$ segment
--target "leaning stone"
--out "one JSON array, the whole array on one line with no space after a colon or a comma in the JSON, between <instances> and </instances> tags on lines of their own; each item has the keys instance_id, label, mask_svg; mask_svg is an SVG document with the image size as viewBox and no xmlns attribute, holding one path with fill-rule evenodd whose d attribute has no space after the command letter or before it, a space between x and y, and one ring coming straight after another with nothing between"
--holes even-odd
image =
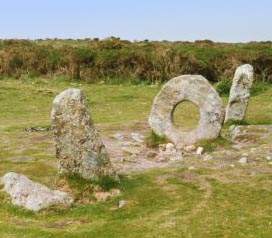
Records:
<instances>
[{"instance_id":1,"label":"leaning stone","mask_svg":"<svg viewBox=\"0 0 272 238\"><path fill-rule=\"evenodd\" d=\"M53 205L57 205L61 204L66 205L70 205L73 201L72 197L67 194L67 193L56 190L52 190L45 186L39 183L35 183L25 176L23 175L11 172L4 175L1 180L4 186L4 191L8 193L11 196L12 202L15 205L21 206L27 209L34 211L38 211L42 209L47 208Z\"/></svg>"},{"instance_id":2,"label":"leaning stone","mask_svg":"<svg viewBox=\"0 0 272 238\"><path fill-rule=\"evenodd\" d=\"M215 89L213 88L205 78L199 75L184 75L172 79L165 84L157 96L155 97L149 119L149 123L153 131L159 136L166 137L179 148L196 143L200 140L217 138L220 132L224 118L224 110L222 101ZM200 115L200 120L197 128L188 132L186 131L181 131L173 124L173 113L178 104L185 101L190 101L199 107Z\"/></svg>"},{"instance_id":3,"label":"leaning stone","mask_svg":"<svg viewBox=\"0 0 272 238\"><path fill-rule=\"evenodd\" d=\"M56 155L58 160L60 173L77 174L86 179L96 179L101 176L112 175L113 173L108 154L98 132L94 126L87 108L85 96L81 90L77 89L68 89L59 94L54 100L51 115L52 125L56 146Z\"/></svg>"},{"instance_id":4,"label":"leaning stone","mask_svg":"<svg viewBox=\"0 0 272 238\"><path fill-rule=\"evenodd\" d=\"M232 120L236 121L240 121L244 119L246 112L250 95L250 90L252 86L254 78L253 76L254 72L252 71L254 71L252 66L248 64L238 67L237 69L234 76L232 87L231 86L229 101L226 109L226 113L225 122Z\"/></svg>"}]
</instances>

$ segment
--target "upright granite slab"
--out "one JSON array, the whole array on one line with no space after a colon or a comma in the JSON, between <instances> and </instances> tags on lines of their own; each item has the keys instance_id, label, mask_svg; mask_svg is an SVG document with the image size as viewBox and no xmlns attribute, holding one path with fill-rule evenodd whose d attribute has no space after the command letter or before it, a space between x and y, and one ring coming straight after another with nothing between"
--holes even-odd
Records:
<instances>
[{"instance_id":1,"label":"upright granite slab","mask_svg":"<svg viewBox=\"0 0 272 238\"><path fill-rule=\"evenodd\" d=\"M154 100L151 112L149 119L149 123L153 131L160 136L164 136L166 137L175 144L180 147L187 145L193 144L200 140L207 139L213 139L219 136L224 118L224 110L222 101L215 89L213 88L205 78L199 75L184 75L172 79L165 84ZM175 109L178 104L184 101L190 101L199 107L200 119L197 128L188 132L179 130L173 123L173 114Z\"/></svg>"},{"instance_id":2,"label":"upright granite slab","mask_svg":"<svg viewBox=\"0 0 272 238\"><path fill-rule=\"evenodd\" d=\"M246 64L237 68L237 69L234 76L232 86L230 92L229 101L226 109L226 113L225 122L227 122L231 120L236 121L240 121L244 119L245 117L246 112L250 96L250 90L252 86L254 79L254 71L252 66L248 64Z\"/></svg>"},{"instance_id":3,"label":"upright granite slab","mask_svg":"<svg viewBox=\"0 0 272 238\"><path fill-rule=\"evenodd\" d=\"M86 179L96 179L102 176L111 175L114 173L112 169L108 154L98 132L94 126L87 108L85 96L81 90L77 89L68 89L57 95L53 102L53 106L51 114L52 126L56 147L56 156L58 160L59 168L60 173L77 174Z\"/></svg>"}]
</instances>

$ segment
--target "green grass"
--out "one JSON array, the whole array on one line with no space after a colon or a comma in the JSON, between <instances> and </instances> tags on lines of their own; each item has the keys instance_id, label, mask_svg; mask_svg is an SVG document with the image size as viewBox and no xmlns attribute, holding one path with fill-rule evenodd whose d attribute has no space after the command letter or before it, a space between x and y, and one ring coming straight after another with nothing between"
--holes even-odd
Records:
<instances>
[{"instance_id":1,"label":"green grass","mask_svg":"<svg viewBox=\"0 0 272 238\"><path fill-rule=\"evenodd\" d=\"M1 222L0 229L1 237L117 237L245 237L271 237L271 204L272 190L265 187L265 183L272 183L271 176L259 176L253 179L249 178L250 185L246 183L224 183L211 179L206 179L197 171L193 174L198 179L205 181L207 187L199 187L197 180L189 182L183 180L184 170L155 170L148 173L136 175L129 178L123 178L122 182L123 192L120 198L128 201L127 207L120 209L116 209L117 199L88 205L77 205L67 210L59 208L52 208L37 214L6 204L6 198L1 196L0 207ZM212 171L205 171L205 176L210 175Z\"/></svg>"},{"instance_id":2,"label":"green grass","mask_svg":"<svg viewBox=\"0 0 272 238\"><path fill-rule=\"evenodd\" d=\"M54 207L36 214L11 205L8 197L0 191L0 238L21 237L33 238L48 237L78 237L82 238L95 237L187 237L271 237L272 233L272 176L268 173L261 173L254 176L249 176L250 172L238 167L231 170L227 168L215 170L204 169L191 171L179 168L159 169L121 177L120 184L113 184L107 180L99 182L106 189L116 186L122 190L121 195L103 202L95 203L77 203L69 209ZM159 90L161 86L143 85L110 85L88 84L77 82L70 82L60 78L55 80L26 78L22 81L10 79L0 80L0 176L9 171L13 171L25 174L31 178L52 187L56 186L60 179L56 173L54 150L51 132L38 132L28 133L23 128L37 126L49 126L51 105L53 97L66 88L75 87L83 89L87 96L93 119L103 134L111 133L112 128L137 128L137 123L147 121L154 96ZM265 89L251 98L247 116L245 120L250 124L272 123L272 86ZM185 106L180 109L175 116L180 126L192 127L196 120L197 114L191 113L191 108ZM93 186L76 178L70 178L69 183L72 188L78 191L82 190L86 193L78 193L76 198L81 199L85 196L91 196ZM204 143L208 152L218 146L228 147L226 141L221 138L215 141ZM120 199L128 201L127 206L117 210L117 204ZM33 159L21 162L11 159L18 157L29 157ZM228 98L223 97L224 103ZM153 142L158 140L153 138Z\"/></svg>"},{"instance_id":3,"label":"green grass","mask_svg":"<svg viewBox=\"0 0 272 238\"><path fill-rule=\"evenodd\" d=\"M224 148L227 149L231 144L229 140L220 136L218 138L211 140L203 140L197 143L197 146L203 147L205 152L211 152L215 150L220 148Z\"/></svg>"}]
</instances>

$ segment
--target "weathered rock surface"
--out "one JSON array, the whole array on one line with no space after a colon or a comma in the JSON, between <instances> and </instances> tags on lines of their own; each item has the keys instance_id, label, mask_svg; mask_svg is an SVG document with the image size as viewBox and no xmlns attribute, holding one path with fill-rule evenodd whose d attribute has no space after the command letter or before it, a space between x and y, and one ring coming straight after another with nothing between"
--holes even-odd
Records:
<instances>
[{"instance_id":1,"label":"weathered rock surface","mask_svg":"<svg viewBox=\"0 0 272 238\"><path fill-rule=\"evenodd\" d=\"M227 121L232 120L238 121L243 120L245 116L250 96L250 90L252 86L254 78L254 71L252 66L248 64L246 64L237 68L237 69L234 76L232 86L230 92L229 101L226 109L226 113L225 122L229 122Z\"/></svg>"},{"instance_id":2,"label":"weathered rock surface","mask_svg":"<svg viewBox=\"0 0 272 238\"><path fill-rule=\"evenodd\" d=\"M262 143L271 144L272 142L272 125L249 125L245 126L241 125L242 126L231 126L229 130L230 130L231 141L234 143L245 144L257 144Z\"/></svg>"},{"instance_id":3,"label":"weathered rock surface","mask_svg":"<svg viewBox=\"0 0 272 238\"><path fill-rule=\"evenodd\" d=\"M202 139L214 139L219 135L224 119L224 110L222 101L215 89L213 88L205 78L199 75L184 75L172 79L164 85L159 94L155 97L149 119L149 123L153 131L160 136L165 136L177 146L180 147L187 145L193 144ZM190 101L199 107L200 115L199 123L197 128L189 132L181 131L174 126L173 121L173 113L177 105L184 101Z\"/></svg>"},{"instance_id":4,"label":"weathered rock surface","mask_svg":"<svg viewBox=\"0 0 272 238\"><path fill-rule=\"evenodd\" d=\"M38 211L45 208L55 205L61 204L66 205L70 205L73 201L72 197L67 194L67 193L56 190L52 190L42 184L36 183L30 180L30 179L23 175L12 172L6 174L1 178L1 182L4 186L4 191L8 193L11 196L12 202L15 205L21 206L33 211Z\"/></svg>"},{"instance_id":5,"label":"weathered rock surface","mask_svg":"<svg viewBox=\"0 0 272 238\"><path fill-rule=\"evenodd\" d=\"M77 174L87 179L96 179L101 176L106 175L112 175L113 173L108 154L98 132L94 126L87 108L85 96L81 90L77 89L68 89L59 94L54 100L51 115L52 125L56 146L56 155L58 159L60 173Z\"/></svg>"}]
</instances>

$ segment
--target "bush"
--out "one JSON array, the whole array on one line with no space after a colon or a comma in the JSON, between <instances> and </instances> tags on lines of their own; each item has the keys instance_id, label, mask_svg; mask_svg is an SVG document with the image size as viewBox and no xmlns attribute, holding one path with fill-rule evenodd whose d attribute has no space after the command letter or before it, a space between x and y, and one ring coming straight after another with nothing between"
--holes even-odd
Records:
<instances>
[{"instance_id":1,"label":"bush","mask_svg":"<svg viewBox=\"0 0 272 238\"><path fill-rule=\"evenodd\" d=\"M136 42L125 41L115 37L103 40L94 39L78 40L38 40L34 41L26 40L0 40L0 76L12 76L18 78L22 75L26 75L30 72L43 76L51 76L64 75L73 78L90 82L95 82L108 78L107 83L116 82L116 77L123 83L130 79L134 81L139 81L151 83L161 83L179 75L186 74L200 74L207 78L210 82L216 82L219 77L223 81L218 84L218 90L221 95L227 95L229 92L230 81L225 78L232 78L236 67L243 63L251 63L254 67L256 75L256 80L261 81L272 82L272 66L271 68L272 57L271 44L263 43L232 44L214 43L207 40L193 43L189 42L169 42L165 41L159 42L146 41Z\"/></svg>"},{"instance_id":2,"label":"bush","mask_svg":"<svg viewBox=\"0 0 272 238\"><path fill-rule=\"evenodd\" d=\"M226 78L223 79L217 83L215 87L216 87L216 91L218 92L220 96L227 96L229 95L232 84L232 81Z\"/></svg>"}]
</instances>

